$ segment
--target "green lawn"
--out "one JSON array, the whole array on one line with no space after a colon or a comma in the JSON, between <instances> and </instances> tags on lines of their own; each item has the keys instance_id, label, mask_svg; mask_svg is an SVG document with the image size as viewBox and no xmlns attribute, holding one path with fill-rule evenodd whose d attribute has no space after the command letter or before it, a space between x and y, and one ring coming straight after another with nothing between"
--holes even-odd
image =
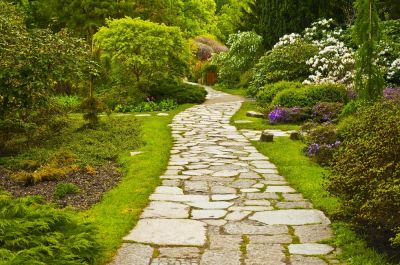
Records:
<instances>
[{"instance_id":1,"label":"green lawn","mask_svg":"<svg viewBox=\"0 0 400 265\"><path fill-rule=\"evenodd\" d=\"M289 183L313 203L315 207L322 210L330 217L337 211L339 204L338 200L325 191L323 187L324 181L324 176L330 172L312 161L302 153L304 146L303 142L293 141L286 137L278 137L271 143L252 142L260 152L269 157L271 161L277 166L281 175L285 176ZM383 254L380 254L367 246L364 240L357 236L346 223L334 221L333 226L335 237L330 243L342 249L342 253L337 257L342 261L349 265L387 265L391 264Z\"/></svg>"},{"instance_id":2,"label":"green lawn","mask_svg":"<svg viewBox=\"0 0 400 265\"><path fill-rule=\"evenodd\" d=\"M230 94L235 95L246 97L247 97L246 90L243 88L227 88L224 86L219 85L215 85L214 87L213 85L213 89Z\"/></svg>"},{"instance_id":3,"label":"green lawn","mask_svg":"<svg viewBox=\"0 0 400 265\"><path fill-rule=\"evenodd\" d=\"M104 196L101 202L88 211L82 213L87 219L95 223L100 229L99 234L100 240L106 243L104 254L97 263L103 264L110 260L116 250L122 243L122 239L134 226L138 220L143 208L147 205L149 196L160 183L159 177L166 168L172 145L172 139L169 126L167 126L171 121L174 115L189 107L189 105L184 105L173 111L166 117L159 117L155 116L138 118L141 122L143 147L138 150L145 152L137 156L131 157L127 154L121 154L119 161L123 166L125 173L123 178L120 184Z\"/></svg>"},{"instance_id":4,"label":"green lawn","mask_svg":"<svg viewBox=\"0 0 400 265\"><path fill-rule=\"evenodd\" d=\"M239 129L263 130L268 129L276 129L285 131L292 130L299 130L301 126L294 124L281 124L273 125L269 124L266 119L259 118L247 117L246 114L249 111L254 111L263 112L263 109L258 106L256 102L244 102L241 107L239 111L231 118L231 124L236 126ZM246 120L253 121L253 123L237 124L234 123L235 120Z\"/></svg>"}]
</instances>

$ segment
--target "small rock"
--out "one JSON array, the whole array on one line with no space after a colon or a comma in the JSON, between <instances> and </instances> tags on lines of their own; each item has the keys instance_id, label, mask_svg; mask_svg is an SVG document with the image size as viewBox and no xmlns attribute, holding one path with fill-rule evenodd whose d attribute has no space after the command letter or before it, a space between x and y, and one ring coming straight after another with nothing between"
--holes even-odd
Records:
<instances>
[{"instance_id":1,"label":"small rock","mask_svg":"<svg viewBox=\"0 0 400 265\"><path fill-rule=\"evenodd\" d=\"M301 140L302 138L302 136L300 132L291 132L290 137L291 140Z\"/></svg>"},{"instance_id":2,"label":"small rock","mask_svg":"<svg viewBox=\"0 0 400 265\"><path fill-rule=\"evenodd\" d=\"M310 255L325 255L333 251L335 249L334 248L328 245L324 244L307 243L305 244L292 244L288 246L288 247L290 254Z\"/></svg>"},{"instance_id":3,"label":"small rock","mask_svg":"<svg viewBox=\"0 0 400 265\"><path fill-rule=\"evenodd\" d=\"M266 116L262 113L254 111L248 111L246 114L246 116L250 117L263 118Z\"/></svg>"},{"instance_id":4,"label":"small rock","mask_svg":"<svg viewBox=\"0 0 400 265\"><path fill-rule=\"evenodd\" d=\"M130 152L130 156L135 156L145 153L142 151L138 151L134 152Z\"/></svg>"},{"instance_id":5,"label":"small rock","mask_svg":"<svg viewBox=\"0 0 400 265\"><path fill-rule=\"evenodd\" d=\"M262 132L260 139L260 141L265 142L273 142L274 135L268 132Z\"/></svg>"},{"instance_id":6,"label":"small rock","mask_svg":"<svg viewBox=\"0 0 400 265\"><path fill-rule=\"evenodd\" d=\"M158 113L157 116L161 117L165 116L169 116L169 114L167 113Z\"/></svg>"}]
</instances>

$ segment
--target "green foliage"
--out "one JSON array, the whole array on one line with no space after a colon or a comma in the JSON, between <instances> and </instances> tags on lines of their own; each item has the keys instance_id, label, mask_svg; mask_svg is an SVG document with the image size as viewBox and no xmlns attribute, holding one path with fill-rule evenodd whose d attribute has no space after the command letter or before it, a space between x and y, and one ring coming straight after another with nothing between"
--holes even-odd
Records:
<instances>
[{"instance_id":1,"label":"green foliage","mask_svg":"<svg viewBox=\"0 0 400 265\"><path fill-rule=\"evenodd\" d=\"M257 102L261 105L269 105L273 100L277 93L287 89L292 89L294 90L299 89L304 87L303 83L298 82L280 81L280 82L269 84L267 84L259 90L255 91L251 90L250 88L247 90L249 94L254 95L256 92L256 98Z\"/></svg>"},{"instance_id":2,"label":"green foliage","mask_svg":"<svg viewBox=\"0 0 400 265\"><path fill-rule=\"evenodd\" d=\"M58 96L54 97L54 99L56 103L61 109L64 113L70 113L77 112L80 108L81 104L81 100L78 96L74 95L70 96Z\"/></svg>"},{"instance_id":3,"label":"green foliage","mask_svg":"<svg viewBox=\"0 0 400 265\"><path fill-rule=\"evenodd\" d=\"M361 100L355 100L351 101L345 105L340 115L340 117L341 119L347 117L356 113L360 108L366 104L366 102Z\"/></svg>"},{"instance_id":4,"label":"green foliage","mask_svg":"<svg viewBox=\"0 0 400 265\"><path fill-rule=\"evenodd\" d=\"M308 78L310 74L309 66L306 63L307 60L317 54L318 48L314 45L305 42L301 40L299 40L292 44L277 47L269 51L262 57L256 65L254 71L254 76L250 85L250 90L255 91L264 86L265 84L272 83L284 80L289 81L297 81L301 82Z\"/></svg>"},{"instance_id":5,"label":"green foliage","mask_svg":"<svg viewBox=\"0 0 400 265\"><path fill-rule=\"evenodd\" d=\"M354 119L349 120L343 130L344 139L335 158L335 163L333 167L333 173L329 178L328 190L341 199L341 205L342 215L350 220L355 226L369 237L372 243L377 245L388 244L390 239L395 241L398 236L400 225L400 183L399 179L400 169L400 162L399 158L400 150L400 110L395 102L379 102L372 106L364 107L357 112Z\"/></svg>"},{"instance_id":6,"label":"green foliage","mask_svg":"<svg viewBox=\"0 0 400 265\"><path fill-rule=\"evenodd\" d=\"M228 45L230 49L227 53L221 53L213 57L213 63L218 65L219 69L218 74L218 79L223 83L229 85L233 85L239 82L241 74L252 68L254 66L254 62L260 57L263 52L262 42L262 38L256 34L252 32L243 32L229 35Z\"/></svg>"},{"instance_id":7,"label":"green foliage","mask_svg":"<svg viewBox=\"0 0 400 265\"><path fill-rule=\"evenodd\" d=\"M83 118L88 122L87 126L93 129L97 127L99 123L99 119L98 115L104 110L104 105L97 97L91 96L87 98L81 103L81 109L82 109L84 113Z\"/></svg>"},{"instance_id":8,"label":"green foliage","mask_svg":"<svg viewBox=\"0 0 400 265\"><path fill-rule=\"evenodd\" d=\"M204 103L207 93L205 89L201 86L193 84L187 84L180 81L170 80L167 79L157 84L152 85L150 88L150 94L157 99L174 99L178 104L193 103Z\"/></svg>"},{"instance_id":9,"label":"green foliage","mask_svg":"<svg viewBox=\"0 0 400 265\"><path fill-rule=\"evenodd\" d=\"M74 194L80 192L80 188L75 185L71 183L67 183L61 182L57 184L54 194L54 196L60 199L63 198L69 194Z\"/></svg>"},{"instance_id":10,"label":"green foliage","mask_svg":"<svg viewBox=\"0 0 400 265\"><path fill-rule=\"evenodd\" d=\"M246 31L254 31L264 38L264 48L271 49L281 36L291 33L300 33L313 22L320 18L333 18L340 23L346 21L345 8L349 7L351 8L352 0L340 0L336 1L316 0L304 1L282 0L278 1L272 0L255 0L250 6L249 10L246 10L242 19L241 28Z\"/></svg>"},{"instance_id":11,"label":"green foliage","mask_svg":"<svg viewBox=\"0 0 400 265\"><path fill-rule=\"evenodd\" d=\"M145 112L162 111L164 112L176 109L179 105L174 101L176 100L168 99L164 99L159 102L150 101L144 102L142 102L136 105L131 105L125 106L121 105L117 105L115 109L116 112Z\"/></svg>"},{"instance_id":12,"label":"green foliage","mask_svg":"<svg viewBox=\"0 0 400 265\"><path fill-rule=\"evenodd\" d=\"M346 103L348 100L347 91L343 85L329 84L320 84L316 85L309 85L299 89L295 88L284 90L278 93L275 97L272 103L272 106L276 106L279 105L285 107L312 107L320 102L331 102Z\"/></svg>"},{"instance_id":13,"label":"green foliage","mask_svg":"<svg viewBox=\"0 0 400 265\"><path fill-rule=\"evenodd\" d=\"M381 96L384 86L383 74L376 64L376 59L378 58L377 49L377 45L380 39L380 32L379 19L376 7L376 0L356 0L357 16L353 33L353 37L358 47L356 55L356 63L355 86L360 98L364 100L373 101Z\"/></svg>"},{"instance_id":14,"label":"green foliage","mask_svg":"<svg viewBox=\"0 0 400 265\"><path fill-rule=\"evenodd\" d=\"M122 19L108 20L106 27L103 27L95 34L94 39L95 46L100 50L103 60L110 60L114 67L124 67L130 74L135 76L137 82L144 80L159 80L165 78L182 78L188 73L190 56L188 43L184 38L179 28L173 27L169 27L164 25L142 20L138 18L134 19L127 17Z\"/></svg>"},{"instance_id":15,"label":"green foliage","mask_svg":"<svg viewBox=\"0 0 400 265\"><path fill-rule=\"evenodd\" d=\"M0 260L2 260L2 264L19 264L23 265L38 264L70 265L79 264L94 264L95 259L101 249L98 239L96 237L96 230L92 224L82 222L73 211L55 209L52 205L44 204L42 200L38 198L29 197L18 199L12 199L9 195L2 193L0 197Z\"/></svg>"}]
</instances>

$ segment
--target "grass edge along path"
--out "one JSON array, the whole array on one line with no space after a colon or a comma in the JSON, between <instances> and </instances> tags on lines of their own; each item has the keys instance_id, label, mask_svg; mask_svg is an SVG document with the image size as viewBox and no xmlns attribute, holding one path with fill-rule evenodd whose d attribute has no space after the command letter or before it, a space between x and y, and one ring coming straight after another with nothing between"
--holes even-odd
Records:
<instances>
[{"instance_id":1,"label":"grass edge along path","mask_svg":"<svg viewBox=\"0 0 400 265\"><path fill-rule=\"evenodd\" d=\"M153 116L151 117L137 117L141 124L142 136L144 144L140 149L134 151L142 151L145 153L132 157L128 154L120 155L119 161L124 171L124 176L121 181L116 187L105 194L100 203L96 204L89 210L83 213L84 217L95 224L99 229L98 237L105 247L101 257L97 260L96 264L104 264L111 260L117 249L122 243L122 238L132 229L139 219L141 212L147 205L149 201L149 197L157 186L162 182L159 177L166 169L173 143L170 127L168 125L176 114L192 106L186 104L173 111L169 112L170 116L164 117Z\"/></svg>"},{"instance_id":2,"label":"grass edge along path","mask_svg":"<svg viewBox=\"0 0 400 265\"><path fill-rule=\"evenodd\" d=\"M256 142L252 142L259 152L269 157L270 161L277 166L279 173L284 176L291 185L313 203L314 207L319 209L330 215L334 214L337 209L339 204L338 200L329 194L323 187L324 177L329 171L313 162L307 157L303 153L304 144L299 141L293 141L286 137L276 137L272 143ZM333 221L332 226L335 236L329 243L341 249L338 259L348 265L395 265L389 262L386 256L377 252L367 246L366 242L352 231L349 225L343 222Z\"/></svg>"}]
</instances>

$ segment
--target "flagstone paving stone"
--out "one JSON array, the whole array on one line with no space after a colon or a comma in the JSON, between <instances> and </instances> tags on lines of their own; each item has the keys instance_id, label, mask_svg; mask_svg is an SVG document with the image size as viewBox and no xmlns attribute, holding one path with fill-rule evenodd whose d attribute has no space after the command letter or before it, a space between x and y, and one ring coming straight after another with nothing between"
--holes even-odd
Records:
<instances>
[{"instance_id":1,"label":"flagstone paving stone","mask_svg":"<svg viewBox=\"0 0 400 265\"><path fill-rule=\"evenodd\" d=\"M134 264L139 265L267 265L322 265L335 262L333 252L334 248L328 245L318 243L331 237L330 220L320 211L312 209L312 205L291 187L272 162L252 145L249 140L258 136L258 132L246 130L238 131L230 124L230 119L240 107L242 98L206 88L209 92L207 101L202 105L195 106L175 116L170 126L175 141L167 169L160 178L163 182L150 197L150 203L144 210L138 223L124 239L124 243L111 264L116 265ZM279 131L275 131L274 135L284 135Z\"/></svg>"}]
</instances>

